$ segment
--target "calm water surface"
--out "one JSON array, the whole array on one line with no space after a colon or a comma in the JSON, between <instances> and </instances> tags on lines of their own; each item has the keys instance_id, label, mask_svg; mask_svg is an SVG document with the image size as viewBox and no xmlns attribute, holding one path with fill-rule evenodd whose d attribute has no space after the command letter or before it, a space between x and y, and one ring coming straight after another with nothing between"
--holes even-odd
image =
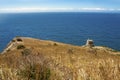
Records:
<instances>
[{"instance_id":1,"label":"calm water surface","mask_svg":"<svg viewBox=\"0 0 120 80\"><path fill-rule=\"evenodd\" d=\"M84 45L87 39L89 38L94 40L96 45L98 45L107 46L115 49L120 50L120 14L116 13L15 13L3 14L4 13L0 14L0 51L2 51L6 46L10 40L17 36L23 36L37 38L39 39L52 40L67 43L77 45Z\"/></svg>"}]
</instances>

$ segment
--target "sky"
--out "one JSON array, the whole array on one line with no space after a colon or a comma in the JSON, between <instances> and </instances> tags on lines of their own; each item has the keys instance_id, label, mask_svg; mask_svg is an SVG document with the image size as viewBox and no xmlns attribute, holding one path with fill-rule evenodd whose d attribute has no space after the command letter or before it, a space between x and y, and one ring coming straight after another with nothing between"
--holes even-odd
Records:
<instances>
[{"instance_id":1,"label":"sky","mask_svg":"<svg viewBox=\"0 0 120 80\"><path fill-rule=\"evenodd\" d=\"M88 11L98 11L96 12L103 11L120 11L120 0L0 0L0 12L73 12Z\"/></svg>"}]
</instances>

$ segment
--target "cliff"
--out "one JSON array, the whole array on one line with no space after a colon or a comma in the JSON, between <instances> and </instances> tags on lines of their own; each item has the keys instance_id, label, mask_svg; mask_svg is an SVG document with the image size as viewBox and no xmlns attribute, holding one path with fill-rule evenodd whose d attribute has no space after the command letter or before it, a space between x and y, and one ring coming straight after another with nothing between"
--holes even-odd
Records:
<instances>
[{"instance_id":1,"label":"cliff","mask_svg":"<svg viewBox=\"0 0 120 80\"><path fill-rule=\"evenodd\" d=\"M24 37L17 37L10 41L10 42L6 48L0 55L0 79L5 80L119 80L120 78L120 53L112 49L106 47L98 46L91 47L82 46L78 46L67 44L62 43L53 41L41 40L32 38Z\"/></svg>"}]
</instances>

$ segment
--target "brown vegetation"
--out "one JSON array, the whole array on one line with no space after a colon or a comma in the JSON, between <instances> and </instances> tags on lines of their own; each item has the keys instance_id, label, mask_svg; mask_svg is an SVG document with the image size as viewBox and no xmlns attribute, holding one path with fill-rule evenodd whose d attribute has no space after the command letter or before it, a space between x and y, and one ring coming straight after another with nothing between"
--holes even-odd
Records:
<instances>
[{"instance_id":1,"label":"brown vegetation","mask_svg":"<svg viewBox=\"0 0 120 80\"><path fill-rule=\"evenodd\" d=\"M0 54L0 80L119 80L120 78L120 56L118 55L113 55L114 51L112 53L112 51L105 48L99 48L95 47L91 48L76 46L60 43L56 42L40 40L36 39L29 38L25 38L21 37L22 41L25 47L26 48L18 49L17 50L18 45L17 47L3 54Z\"/></svg>"}]
</instances>

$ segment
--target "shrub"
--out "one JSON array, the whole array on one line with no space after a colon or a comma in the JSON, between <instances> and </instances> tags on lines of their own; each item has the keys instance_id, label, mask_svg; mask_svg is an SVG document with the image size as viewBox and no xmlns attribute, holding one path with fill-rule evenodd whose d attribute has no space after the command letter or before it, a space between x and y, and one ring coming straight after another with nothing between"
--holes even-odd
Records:
<instances>
[{"instance_id":1,"label":"shrub","mask_svg":"<svg viewBox=\"0 0 120 80\"><path fill-rule=\"evenodd\" d=\"M12 50L8 49L6 51L8 52Z\"/></svg>"},{"instance_id":2,"label":"shrub","mask_svg":"<svg viewBox=\"0 0 120 80\"><path fill-rule=\"evenodd\" d=\"M30 65L25 67L24 69L20 70L21 71L17 74L20 76L29 80L50 80L50 76L51 74L50 69L45 66L38 64L30 64Z\"/></svg>"},{"instance_id":3,"label":"shrub","mask_svg":"<svg viewBox=\"0 0 120 80\"><path fill-rule=\"evenodd\" d=\"M25 49L21 52L23 56L27 56L27 55L31 54L32 51L29 49Z\"/></svg>"},{"instance_id":4,"label":"shrub","mask_svg":"<svg viewBox=\"0 0 120 80\"><path fill-rule=\"evenodd\" d=\"M55 43L52 45L56 46L59 44Z\"/></svg>"},{"instance_id":5,"label":"shrub","mask_svg":"<svg viewBox=\"0 0 120 80\"><path fill-rule=\"evenodd\" d=\"M15 40L12 40L12 42L15 42Z\"/></svg>"},{"instance_id":6,"label":"shrub","mask_svg":"<svg viewBox=\"0 0 120 80\"><path fill-rule=\"evenodd\" d=\"M26 47L23 45L19 45L18 44L17 49L24 49Z\"/></svg>"},{"instance_id":7,"label":"shrub","mask_svg":"<svg viewBox=\"0 0 120 80\"><path fill-rule=\"evenodd\" d=\"M17 37L17 41L22 42L22 39L18 38Z\"/></svg>"},{"instance_id":8,"label":"shrub","mask_svg":"<svg viewBox=\"0 0 120 80\"><path fill-rule=\"evenodd\" d=\"M70 48L70 50L69 48L67 52L71 54L73 54L73 49Z\"/></svg>"}]
</instances>

